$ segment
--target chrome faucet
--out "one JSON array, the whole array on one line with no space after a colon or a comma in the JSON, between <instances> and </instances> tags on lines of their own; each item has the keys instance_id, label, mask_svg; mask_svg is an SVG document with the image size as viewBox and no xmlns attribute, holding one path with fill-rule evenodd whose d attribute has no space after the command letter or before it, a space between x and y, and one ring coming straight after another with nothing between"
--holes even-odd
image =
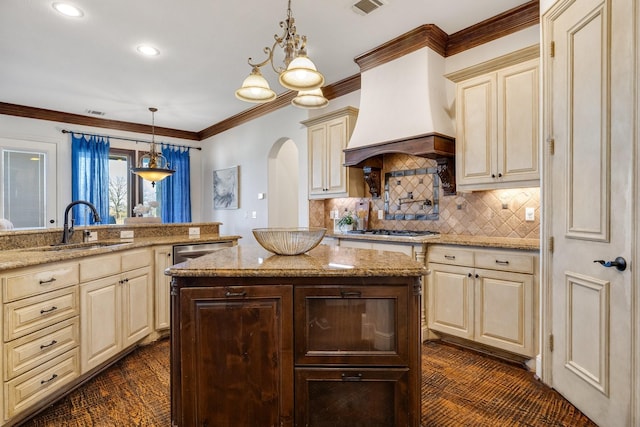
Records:
<instances>
[{"instance_id":1,"label":"chrome faucet","mask_svg":"<svg viewBox=\"0 0 640 427\"><path fill-rule=\"evenodd\" d=\"M96 208L92 203L82 200L78 200L70 203L66 208L64 213L64 217L63 234L61 244L68 244L69 240L72 235L74 231L73 224L74 226L74 219L71 220L71 227L69 227L68 215L72 207L79 204L83 204L89 207L92 211L93 216L95 222L100 222L101 220L98 212Z\"/></svg>"}]
</instances>

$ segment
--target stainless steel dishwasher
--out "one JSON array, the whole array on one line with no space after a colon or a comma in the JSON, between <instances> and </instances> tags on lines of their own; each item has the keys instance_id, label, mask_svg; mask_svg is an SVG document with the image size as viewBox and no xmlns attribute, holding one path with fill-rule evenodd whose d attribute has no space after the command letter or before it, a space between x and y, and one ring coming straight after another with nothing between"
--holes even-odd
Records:
<instances>
[{"instance_id":1,"label":"stainless steel dishwasher","mask_svg":"<svg viewBox=\"0 0 640 427\"><path fill-rule=\"evenodd\" d=\"M173 262L176 264L211 253L224 248L234 246L234 241L217 241L215 242L199 243L175 245L173 247Z\"/></svg>"}]
</instances>

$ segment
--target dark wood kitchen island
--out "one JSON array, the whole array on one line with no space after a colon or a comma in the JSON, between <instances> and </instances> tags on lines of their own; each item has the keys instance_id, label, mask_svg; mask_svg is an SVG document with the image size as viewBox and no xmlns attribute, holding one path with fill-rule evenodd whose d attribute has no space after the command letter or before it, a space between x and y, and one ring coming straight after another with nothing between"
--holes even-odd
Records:
<instances>
[{"instance_id":1,"label":"dark wood kitchen island","mask_svg":"<svg viewBox=\"0 0 640 427\"><path fill-rule=\"evenodd\" d=\"M296 426L365 427L420 426L420 281L426 268L405 254L319 245L307 254L295 256L276 256L258 246L239 245L168 268L166 274L173 276L171 291L171 388L172 426L189 427L196 426L273 427Z\"/></svg>"}]
</instances>

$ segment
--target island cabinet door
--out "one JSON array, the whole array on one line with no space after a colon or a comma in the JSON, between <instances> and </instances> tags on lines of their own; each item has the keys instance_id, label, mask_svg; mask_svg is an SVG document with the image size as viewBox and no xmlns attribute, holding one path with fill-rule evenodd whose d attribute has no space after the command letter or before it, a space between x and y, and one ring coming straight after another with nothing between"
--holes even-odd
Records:
<instances>
[{"instance_id":1,"label":"island cabinet door","mask_svg":"<svg viewBox=\"0 0 640 427\"><path fill-rule=\"evenodd\" d=\"M275 427L293 426L293 381L292 290L291 286L259 286L237 286L184 288L179 290L180 330L178 337L178 354L171 355L173 359L178 358L178 372L172 372L173 399L180 393L172 416L177 426L188 427L194 426Z\"/></svg>"},{"instance_id":2,"label":"island cabinet door","mask_svg":"<svg viewBox=\"0 0 640 427\"><path fill-rule=\"evenodd\" d=\"M408 389L409 385L409 369L397 368L376 369L372 368L296 368L296 422L297 426L322 427L348 426L353 427L404 427L410 425Z\"/></svg>"},{"instance_id":3,"label":"island cabinet door","mask_svg":"<svg viewBox=\"0 0 640 427\"><path fill-rule=\"evenodd\" d=\"M296 365L323 364L345 364L407 366L409 362L408 325L409 300L407 287L382 285L344 286L299 286L295 287L295 351Z\"/></svg>"}]
</instances>

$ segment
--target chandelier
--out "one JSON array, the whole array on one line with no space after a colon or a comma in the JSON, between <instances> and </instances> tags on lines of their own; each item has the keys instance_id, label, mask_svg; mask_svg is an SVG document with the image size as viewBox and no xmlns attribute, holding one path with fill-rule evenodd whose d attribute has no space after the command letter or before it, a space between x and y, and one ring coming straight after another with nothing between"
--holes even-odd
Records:
<instances>
[{"instance_id":1,"label":"chandelier","mask_svg":"<svg viewBox=\"0 0 640 427\"><path fill-rule=\"evenodd\" d=\"M149 110L152 114L152 137L150 151L140 157L137 167L131 168L131 172L139 176L143 179L151 182L153 187L155 187L155 182L160 181L176 172L176 171L172 169L164 156L160 152L156 150L155 138L154 115L158 108L150 107Z\"/></svg>"},{"instance_id":2,"label":"chandelier","mask_svg":"<svg viewBox=\"0 0 640 427\"><path fill-rule=\"evenodd\" d=\"M321 87L324 83L324 77L316 68L313 62L308 58L306 50L307 37L298 35L291 9L291 0L288 0L287 18L279 24L284 30L281 36L274 35L275 42L272 46L263 48L268 57L264 61L253 63L251 56L247 62L252 68L250 75L244 80L242 86L235 93L236 97L241 100L254 103L266 103L276 99L276 93L272 90L260 71L263 66L270 63L272 68L279 76L279 83L286 88L298 92L297 96L292 101L293 105L303 108L322 108L328 104L328 100L323 96ZM277 46L284 50L284 67L274 65L274 52Z\"/></svg>"}]
</instances>

